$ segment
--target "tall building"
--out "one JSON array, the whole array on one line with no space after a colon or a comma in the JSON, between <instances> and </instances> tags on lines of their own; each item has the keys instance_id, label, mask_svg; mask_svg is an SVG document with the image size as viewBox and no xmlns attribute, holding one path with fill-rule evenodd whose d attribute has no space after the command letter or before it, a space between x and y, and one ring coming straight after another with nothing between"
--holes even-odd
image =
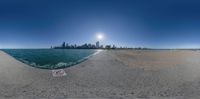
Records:
<instances>
[{"instance_id":1,"label":"tall building","mask_svg":"<svg viewBox=\"0 0 200 99\"><path fill-rule=\"evenodd\" d=\"M96 43L96 48L99 48L100 46L100 42L98 40Z\"/></svg>"},{"instance_id":2,"label":"tall building","mask_svg":"<svg viewBox=\"0 0 200 99\"><path fill-rule=\"evenodd\" d=\"M63 48L65 48L65 42L63 42L62 47Z\"/></svg>"}]
</instances>

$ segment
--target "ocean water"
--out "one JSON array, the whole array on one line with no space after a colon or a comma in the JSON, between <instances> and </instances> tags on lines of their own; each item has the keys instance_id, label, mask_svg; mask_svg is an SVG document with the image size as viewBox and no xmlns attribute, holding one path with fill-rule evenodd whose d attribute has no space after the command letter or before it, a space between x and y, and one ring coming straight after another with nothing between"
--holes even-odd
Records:
<instances>
[{"instance_id":1,"label":"ocean water","mask_svg":"<svg viewBox=\"0 0 200 99\"><path fill-rule=\"evenodd\" d=\"M34 67L44 69L59 69L69 67L84 61L85 60L90 56L96 53L97 51L98 50L86 49L4 49L2 50L15 58L20 61Z\"/></svg>"}]
</instances>

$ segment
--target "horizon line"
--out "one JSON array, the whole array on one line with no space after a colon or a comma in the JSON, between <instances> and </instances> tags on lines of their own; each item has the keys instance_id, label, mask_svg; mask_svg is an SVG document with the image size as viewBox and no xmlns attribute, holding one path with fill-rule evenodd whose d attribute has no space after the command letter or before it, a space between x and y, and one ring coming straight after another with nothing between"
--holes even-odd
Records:
<instances>
[{"instance_id":1,"label":"horizon line","mask_svg":"<svg viewBox=\"0 0 200 99\"><path fill-rule=\"evenodd\" d=\"M123 48L121 48L119 47L115 49L143 49L152 50L156 49L154 50L159 49L163 50L162 49L164 50L166 49L173 50L200 50L200 48L158 48L144 47L121 47ZM50 47L42 47L44 48L40 47L42 48L38 47L37 48L35 47L33 48L0 48L0 50L3 49L53 49ZM79 48L74 48L77 49Z\"/></svg>"}]
</instances>

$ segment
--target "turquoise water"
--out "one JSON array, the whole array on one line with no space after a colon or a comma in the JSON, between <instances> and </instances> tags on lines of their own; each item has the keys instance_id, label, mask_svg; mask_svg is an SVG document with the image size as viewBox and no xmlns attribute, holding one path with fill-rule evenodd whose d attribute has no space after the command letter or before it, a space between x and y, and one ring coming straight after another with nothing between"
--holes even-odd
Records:
<instances>
[{"instance_id":1,"label":"turquoise water","mask_svg":"<svg viewBox=\"0 0 200 99\"><path fill-rule=\"evenodd\" d=\"M97 50L79 49L4 49L3 51L9 54L18 60L29 65L37 68L46 69L59 69L68 67L79 63L87 59L88 57L96 52L97 52Z\"/></svg>"}]
</instances>

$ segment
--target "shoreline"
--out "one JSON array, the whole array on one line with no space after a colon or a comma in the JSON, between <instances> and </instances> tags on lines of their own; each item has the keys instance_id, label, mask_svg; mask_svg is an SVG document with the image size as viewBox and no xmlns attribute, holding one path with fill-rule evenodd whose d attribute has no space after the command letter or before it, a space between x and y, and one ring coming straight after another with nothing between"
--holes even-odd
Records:
<instances>
[{"instance_id":1,"label":"shoreline","mask_svg":"<svg viewBox=\"0 0 200 99\"><path fill-rule=\"evenodd\" d=\"M68 76L58 77L53 77L50 70L38 69L32 69L34 68L18 61L4 52L0 51L0 98L11 98L15 99L28 98L32 99L37 98L105 98L118 98L157 99L165 99L172 98L176 99L185 98L200 98L199 91L200 82L200 66L199 68L200 60L200 53L193 51L160 51L156 52L152 51L118 50L107 50L95 55L91 57L87 60L79 64L64 69Z\"/></svg>"},{"instance_id":2,"label":"shoreline","mask_svg":"<svg viewBox=\"0 0 200 99\"><path fill-rule=\"evenodd\" d=\"M46 65L36 65L36 63L34 62L29 62L25 60L16 58L13 56L9 54L2 50L0 50L1 51L10 56L18 61L19 61L31 67L33 67L39 69L54 70L59 69L63 69L71 67L75 65L77 65L87 60L91 57L101 52L102 51L104 50L95 50L97 51L93 53L74 62L70 62L66 63L61 61L54 65L44 64ZM45 66L51 66L49 67L53 66L57 67L57 68L51 68L53 69L43 67ZM57 65L64 65L62 66L58 66L58 68Z\"/></svg>"}]
</instances>

